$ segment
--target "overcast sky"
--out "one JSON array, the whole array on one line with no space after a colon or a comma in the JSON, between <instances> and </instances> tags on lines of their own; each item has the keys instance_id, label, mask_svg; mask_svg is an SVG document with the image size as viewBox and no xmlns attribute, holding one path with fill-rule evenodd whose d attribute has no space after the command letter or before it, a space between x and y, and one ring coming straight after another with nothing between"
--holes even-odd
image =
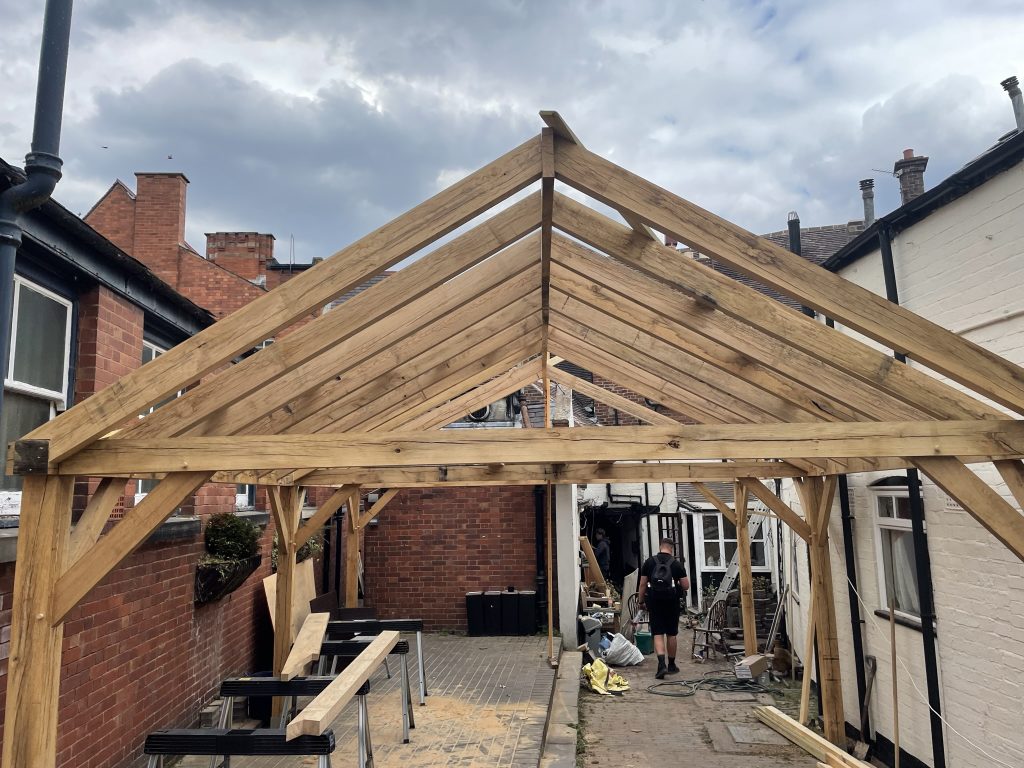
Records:
<instances>
[{"instance_id":1,"label":"overcast sky","mask_svg":"<svg viewBox=\"0 0 1024 768\"><path fill-rule=\"evenodd\" d=\"M187 238L202 253L207 231L258 230L276 235L278 260L288 261L289 236L295 236L297 261L326 256L539 131L538 109L558 109L590 149L758 233L785 228L787 210L798 210L805 227L842 222L862 216L857 180L875 176L879 214L898 204L897 184L887 172L906 147L931 157L925 184L936 184L1013 127L1011 106L998 81L1024 71L1024 5L1017 0L817 1L666 0L517 2L513 0L292 0L95 0L76 2L62 148L66 171L55 197L83 215L117 177L133 188L135 171L182 171L189 177ZM43 1L0 0L4 45L0 66L0 157L20 165L29 143Z\"/></svg>"}]
</instances>

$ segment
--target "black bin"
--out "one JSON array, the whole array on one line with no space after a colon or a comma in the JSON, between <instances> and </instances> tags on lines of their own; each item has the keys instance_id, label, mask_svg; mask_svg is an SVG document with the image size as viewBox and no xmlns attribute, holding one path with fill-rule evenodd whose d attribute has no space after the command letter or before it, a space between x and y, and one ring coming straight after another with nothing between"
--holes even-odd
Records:
<instances>
[{"instance_id":1,"label":"black bin","mask_svg":"<svg viewBox=\"0 0 1024 768\"><path fill-rule=\"evenodd\" d=\"M536 612L537 608L536 603L536 591L521 591L517 592L517 613L518 617L516 634L523 635L529 635L536 634L537 630Z\"/></svg>"},{"instance_id":2,"label":"black bin","mask_svg":"<svg viewBox=\"0 0 1024 768\"><path fill-rule=\"evenodd\" d=\"M466 592L466 599L467 623L467 632L469 636L480 636L484 634L484 598L482 592Z\"/></svg>"},{"instance_id":3,"label":"black bin","mask_svg":"<svg viewBox=\"0 0 1024 768\"><path fill-rule=\"evenodd\" d=\"M518 634L518 593L513 589L503 591L500 598L501 616L501 634L509 636Z\"/></svg>"},{"instance_id":4,"label":"black bin","mask_svg":"<svg viewBox=\"0 0 1024 768\"><path fill-rule=\"evenodd\" d=\"M501 634L501 610L500 605L501 591L487 591L483 593L484 635L491 636L496 636Z\"/></svg>"}]
</instances>

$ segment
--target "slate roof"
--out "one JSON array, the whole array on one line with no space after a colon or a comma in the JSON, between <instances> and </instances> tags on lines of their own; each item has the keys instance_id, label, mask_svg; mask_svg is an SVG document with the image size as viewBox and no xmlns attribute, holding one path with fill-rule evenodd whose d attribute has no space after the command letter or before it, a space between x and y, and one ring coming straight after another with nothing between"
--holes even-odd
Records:
<instances>
[{"instance_id":1,"label":"slate roof","mask_svg":"<svg viewBox=\"0 0 1024 768\"><path fill-rule=\"evenodd\" d=\"M817 265L823 264L839 250L857 238L864 230L863 221L851 221L845 224L801 228L801 256ZM700 257L701 262L708 264L717 271L748 286L753 288L786 305L796 309L800 308L800 303L742 274L730 266L712 259ZM789 249L789 238L788 231L783 230L762 235L762 237L784 248Z\"/></svg>"},{"instance_id":2,"label":"slate roof","mask_svg":"<svg viewBox=\"0 0 1024 768\"><path fill-rule=\"evenodd\" d=\"M388 270L371 278L364 283L354 288L331 302L328 306L328 311L335 308L360 293L381 282L387 277L395 273L393 270Z\"/></svg>"},{"instance_id":3,"label":"slate roof","mask_svg":"<svg viewBox=\"0 0 1024 768\"><path fill-rule=\"evenodd\" d=\"M677 483L677 497L681 502L710 508L710 504L704 496L690 483ZM704 483L706 487L718 496L723 502L731 507L734 502L734 484L729 482L721 482L713 481Z\"/></svg>"}]
</instances>

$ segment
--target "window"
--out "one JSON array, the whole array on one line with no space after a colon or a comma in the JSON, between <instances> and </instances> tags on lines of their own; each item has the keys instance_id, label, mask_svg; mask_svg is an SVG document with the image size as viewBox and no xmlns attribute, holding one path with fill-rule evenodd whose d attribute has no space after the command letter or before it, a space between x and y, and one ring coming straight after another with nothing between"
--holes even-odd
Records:
<instances>
[{"instance_id":1,"label":"window","mask_svg":"<svg viewBox=\"0 0 1024 768\"><path fill-rule=\"evenodd\" d=\"M160 481L156 479L138 479L136 485L135 503L139 503ZM147 341L143 341L142 357L141 361L142 366L163 354L167 351ZM175 394L155 404L138 415L142 418L185 393L183 389Z\"/></svg>"},{"instance_id":2,"label":"window","mask_svg":"<svg viewBox=\"0 0 1024 768\"><path fill-rule=\"evenodd\" d=\"M888 610L891 599L897 612L920 619L920 609L916 565L916 555L913 539L909 495L906 489L895 489L890 487L875 497L875 537L880 600L882 610Z\"/></svg>"},{"instance_id":3,"label":"window","mask_svg":"<svg viewBox=\"0 0 1024 768\"><path fill-rule=\"evenodd\" d=\"M737 547L736 527L719 513L705 513L700 516L700 523L697 530L701 545L698 549L698 556L702 558L702 570L726 570L736 553ZM751 536L751 568L768 570L764 536L764 523L758 526L755 536Z\"/></svg>"},{"instance_id":4,"label":"window","mask_svg":"<svg viewBox=\"0 0 1024 768\"><path fill-rule=\"evenodd\" d=\"M256 485L250 484L236 484L236 494L235 509L240 510L251 509L255 508L256 498Z\"/></svg>"},{"instance_id":5,"label":"window","mask_svg":"<svg viewBox=\"0 0 1024 768\"><path fill-rule=\"evenodd\" d=\"M4 381L4 407L0 419L0 427L5 445L20 438L52 418L67 407L71 333L71 302L20 277L15 275L10 358ZM0 500L4 512L15 513L20 502L21 477L4 475L2 486L3 496Z\"/></svg>"}]
</instances>

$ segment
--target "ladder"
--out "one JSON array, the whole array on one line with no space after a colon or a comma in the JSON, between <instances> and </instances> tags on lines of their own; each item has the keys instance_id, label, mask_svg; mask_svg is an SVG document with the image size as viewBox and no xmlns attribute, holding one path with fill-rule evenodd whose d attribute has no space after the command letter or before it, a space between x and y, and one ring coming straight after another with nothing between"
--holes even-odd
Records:
<instances>
[{"instance_id":1,"label":"ladder","mask_svg":"<svg viewBox=\"0 0 1024 768\"><path fill-rule=\"evenodd\" d=\"M738 546L715 595L712 605L719 600L724 600L733 587L739 573ZM748 538L753 539L762 523L766 521L767 517L763 514L753 513L748 516Z\"/></svg>"}]
</instances>

